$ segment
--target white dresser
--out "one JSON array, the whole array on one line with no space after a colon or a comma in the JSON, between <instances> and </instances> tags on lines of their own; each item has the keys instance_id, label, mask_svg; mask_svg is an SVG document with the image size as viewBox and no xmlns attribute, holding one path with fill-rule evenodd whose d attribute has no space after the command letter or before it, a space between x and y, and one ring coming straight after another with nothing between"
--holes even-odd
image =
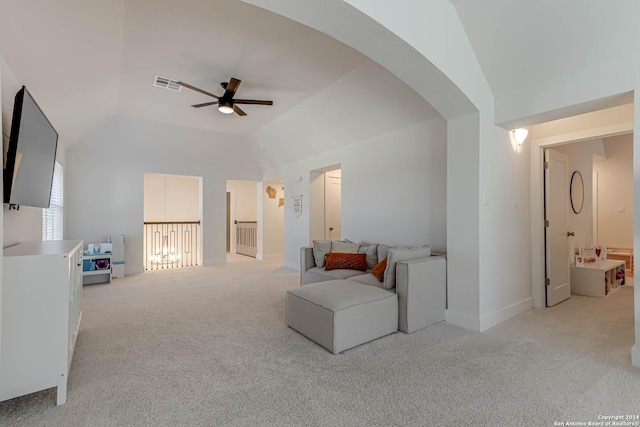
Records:
<instances>
[{"instance_id":1,"label":"white dresser","mask_svg":"<svg viewBox=\"0 0 640 427\"><path fill-rule=\"evenodd\" d=\"M71 364L81 318L82 290L82 240L68 241L30 242L4 249L3 286L0 358L0 401L57 386L57 405L66 403L68 373Z\"/></svg>"}]
</instances>

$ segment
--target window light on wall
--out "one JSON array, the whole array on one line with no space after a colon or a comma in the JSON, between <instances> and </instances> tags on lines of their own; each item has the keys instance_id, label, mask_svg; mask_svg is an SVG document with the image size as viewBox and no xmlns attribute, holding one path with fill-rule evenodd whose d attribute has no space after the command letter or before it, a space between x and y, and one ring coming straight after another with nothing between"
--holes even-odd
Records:
<instances>
[{"instance_id":1,"label":"window light on wall","mask_svg":"<svg viewBox=\"0 0 640 427\"><path fill-rule=\"evenodd\" d=\"M50 208L42 210L42 241L55 240L63 240L63 210L64 202L63 179L63 167L57 162L55 163L51 193Z\"/></svg>"}]
</instances>

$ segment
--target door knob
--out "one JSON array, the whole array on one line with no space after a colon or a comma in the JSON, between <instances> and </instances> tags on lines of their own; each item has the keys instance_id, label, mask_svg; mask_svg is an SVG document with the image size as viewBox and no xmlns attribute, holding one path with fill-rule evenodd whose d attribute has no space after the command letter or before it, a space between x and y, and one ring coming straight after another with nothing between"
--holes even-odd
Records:
<instances>
[{"instance_id":1,"label":"door knob","mask_svg":"<svg viewBox=\"0 0 640 427\"><path fill-rule=\"evenodd\" d=\"M567 232L567 236L575 236L575 233L573 232Z\"/></svg>"},{"instance_id":2,"label":"door knob","mask_svg":"<svg viewBox=\"0 0 640 427\"><path fill-rule=\"evenodd\" d=\"M329 230L332 231L335 229L332 227L330 227Z\"/></svg>"}]
</instances>

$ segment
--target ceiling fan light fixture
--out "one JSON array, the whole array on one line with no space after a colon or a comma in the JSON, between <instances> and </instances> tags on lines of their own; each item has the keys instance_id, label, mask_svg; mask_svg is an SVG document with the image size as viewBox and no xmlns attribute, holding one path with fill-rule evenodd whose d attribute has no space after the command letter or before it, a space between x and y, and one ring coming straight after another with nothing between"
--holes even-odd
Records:
<instances>
[{"instance_id":1,"label":"ceiling fan light fixture","mask_svg":"<svg viewBox=\"0 0 640 427\"><path fill-rule=\"evenodd\" d=\"M234 111L232 104L228 102L220 102L219 105L218 109L221 113L226 114L232 114Z\"/></svg>"},{"instance_id":2,"label":"ceiling fan light fixture","mask_svg":"<svg viewBox=\"0 0 640 427\"><path fill-rule=\"evenodd\" d=\"M225 89L225 93L221 96L216 95L181 81L176 82L179 88L183 86L189 89L211 97L216 99L216 101L200 103L191 105L194 108L208 107L209 106L218 105L218 109L221 113L229 115L235 113L239 116L244 116L248 115L236 104L267 105L273 105L273 101L269 100L241 99L234 100L235 93L242 81L232 77L228 83L224 82L220 84Z\"/></svg>"}]
</instances>

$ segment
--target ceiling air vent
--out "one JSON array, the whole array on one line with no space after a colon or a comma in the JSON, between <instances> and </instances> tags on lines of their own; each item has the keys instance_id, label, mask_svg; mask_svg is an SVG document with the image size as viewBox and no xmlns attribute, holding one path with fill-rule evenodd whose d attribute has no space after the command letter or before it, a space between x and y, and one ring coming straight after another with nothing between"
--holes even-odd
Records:
<instances>
[{"instance_id":1,"label":"ceiling air vent","mask_svg":"<svg viewBox=\"0 0 640 427\"><path fill-rule=\"evenodd\" d=\"M180 91L181 87L178 83L178 81L156 75L154 83L154 86L171 90L176 91Z\"/></svg>"}]
</instances>

